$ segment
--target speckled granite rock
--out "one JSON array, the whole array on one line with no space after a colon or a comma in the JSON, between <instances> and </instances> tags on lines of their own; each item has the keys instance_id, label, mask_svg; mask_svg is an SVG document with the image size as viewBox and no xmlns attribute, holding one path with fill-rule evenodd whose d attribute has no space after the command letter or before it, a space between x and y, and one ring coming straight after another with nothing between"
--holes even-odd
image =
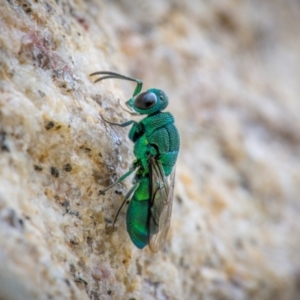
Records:
<instances>
[{"instance_id":1,"label":"speckled granite rock","mask_svg":"<svg viewBox=\"0 0 300 300\"><path fill-rule=\"evenodd\" d=\"M298 1L255 0L197 1L67 1L6 1L2 0L0 13L0 299L10 300L29 299L231 299L298 299L300 294L300 153L300 84L299 27L300 6ZM130 83L107 81L94 85L88 75L97 70L113 70L143 79L146 87L157 87L167 91L171 101L169 110L173 112L182 137L182 146L177 168L177 179L171 227L164 251L154 255L147 249L140 251L132 245L125 229L125 208L118 220L118 230L111 234L106 234L105 227L112 219L131 181L121 185L101 197L98 192L127 170L133 158L132 145L127 138L127 130L109 126L101 120L100 114L118 123L131 117L118 105L131 95L133 87Z\"/></svg>"}]
</instances>

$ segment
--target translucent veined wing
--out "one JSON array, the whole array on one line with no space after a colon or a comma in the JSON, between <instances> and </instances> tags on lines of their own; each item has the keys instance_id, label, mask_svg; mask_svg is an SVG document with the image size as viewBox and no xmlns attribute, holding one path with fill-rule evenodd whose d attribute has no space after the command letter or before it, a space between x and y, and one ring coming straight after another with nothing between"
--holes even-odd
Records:
<instances>
[{"instance_id":1,"label":"translucent veined wing","mask_svg":"<svg viewBox=\"0 0 300 300\"><path fill-rule=\"evenodd\" d=\"M163 248L170 224L170 220L171 216L175 177L175 167L170 175L171 176L166 177L162 166L158 161L153 158L150 158L150 177L151 185L150 183L151 195L151 205L149 221L149 246L152 252L156 253Z\"/></svg>"}]
</instances>

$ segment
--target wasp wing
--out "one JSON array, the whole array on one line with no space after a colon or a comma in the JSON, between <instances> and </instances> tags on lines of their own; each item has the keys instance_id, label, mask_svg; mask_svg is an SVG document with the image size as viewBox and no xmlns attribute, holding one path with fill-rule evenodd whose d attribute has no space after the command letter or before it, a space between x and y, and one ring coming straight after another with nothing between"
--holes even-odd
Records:
<instances>
[{"instance_id":1,"label":"wasp wing","mask_svg":"<svg viewBox=\"0 0 300 300\"><path fill-rule=\"evenodd\" d=\"M150 183L151 204L149 220L149 246L152 252L156 253L163 248L170 224L170 220L171 216L175 177L175 167L170 175L171 176L166 177L161 163L154 159L155 158L150 158Z\"/></svg>"}]
</instances>

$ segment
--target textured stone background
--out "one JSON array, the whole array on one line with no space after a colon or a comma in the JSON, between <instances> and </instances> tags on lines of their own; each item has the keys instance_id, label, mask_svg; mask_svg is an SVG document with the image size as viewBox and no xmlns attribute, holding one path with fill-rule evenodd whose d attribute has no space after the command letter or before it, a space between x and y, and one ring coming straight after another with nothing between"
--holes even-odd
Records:
<instances>
[{"instance_id":1,"label":"textured stone background","mask_svg":"<svg viewBox=\"0 0 300 300\"><path fill-rule=\"evenodd\" d=\"M51 1L1 0L0 19L0 284L0 300L59 299L196 299L299 299L300 291L300 99L300 38L300 3L296 0L158 1ZM112 234L105 234L105 227L112 219L130 185L130 180L102 196L98 196L98 191L112 182L127 170L132 160L132 145L127 138L128 130L109 126L101 121L100 114L119 123L131 117L118 105L118 98L122 103L131 96L133 87L130 83L107 81L94 85L88 74L100 70L112 70L143 79L146 87L162 88L171 98L169 109L174 115L183 141L177 168L177 179L171 227L164 251L154 255L147 249L139 251L130 241L125 228L125 208L118 220L118 230Z\"/></svg>"}]
</instances>

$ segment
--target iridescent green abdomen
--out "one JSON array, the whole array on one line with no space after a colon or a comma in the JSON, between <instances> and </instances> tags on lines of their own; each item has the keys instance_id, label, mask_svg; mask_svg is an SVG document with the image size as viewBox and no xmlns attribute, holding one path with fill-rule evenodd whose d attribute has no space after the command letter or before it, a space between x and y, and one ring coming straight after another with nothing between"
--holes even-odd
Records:
<instances>
[{"instance_id":1,"label":"iridescent green abdomen","mask_svg":"<svg viewBox=\"0 0 300 300\"><path fill-rule=\"evenodd\" d=\"M137 247L141 249L145 247L148 243L149 234L148 229L149 212L150 204L149 200L150 196L149 191L149 177L145 175L140 181L137 189L132 197L127 210L126 222L127 224L127 230L132 241Z\"/></svg>"}]
</instances>

